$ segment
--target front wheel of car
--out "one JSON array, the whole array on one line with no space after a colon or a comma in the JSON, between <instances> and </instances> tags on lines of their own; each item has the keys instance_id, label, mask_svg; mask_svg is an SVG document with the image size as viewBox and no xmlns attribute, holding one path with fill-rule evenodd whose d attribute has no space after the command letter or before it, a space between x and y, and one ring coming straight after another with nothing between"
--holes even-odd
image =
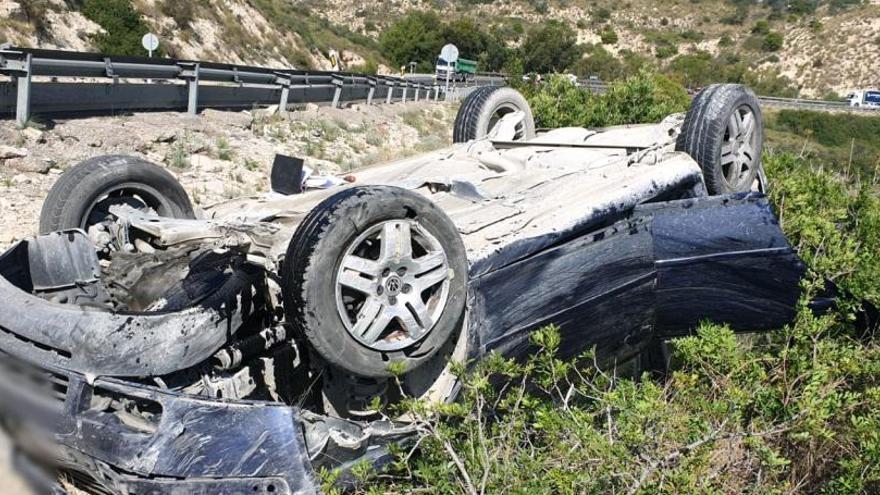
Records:
<instances>
[{"instance_id":1,"label":"front wheel of car","mask_svg":"<svg viewBox=\"0 0 880 495\"><path fill-rule=\"evenodd\" d=\"M297 230L288 248L283 269L283 291L287 318L309 342L318 355L331 365L358 376L385 377L414 370L428 361L457 334L465 307L467 267L464 245L453 223L444 212L422 195L405 189L387 186L352 187L327 199L312 210Z\"/></svg>"}]
</instances>

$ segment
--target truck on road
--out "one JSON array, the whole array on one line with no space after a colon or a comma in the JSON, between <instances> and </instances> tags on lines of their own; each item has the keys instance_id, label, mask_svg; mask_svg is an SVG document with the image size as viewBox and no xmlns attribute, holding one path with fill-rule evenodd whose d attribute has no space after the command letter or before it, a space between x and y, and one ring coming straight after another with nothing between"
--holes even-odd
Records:
<instances>
[{"instance_id":1,"label":"truck on road","mask_svg":"<svg viewBox=\"0 0 880 495\"><path fill-rule=\"evenodd\" d=\"M857 107L867 107L880 109L880 90L874 89L868 89L866 90L856 90L849 94L846 99L848 100L850 106Z\"/></svg>"},{"instance_id":2,"label":"truck on road","mask_svg":"<svg viewBox=\"0 0 880 495\"><path fill-rule=\"evenodd\" d=\"M471 80L475 77L477 69L477 61L461 58L456 59L453 63L449 63L441 57L438 57L436 65L436 76L438 81L446 81L448 71L449 75L449 79L453 81L466 81Z\"/></svg>"}]
</instances>

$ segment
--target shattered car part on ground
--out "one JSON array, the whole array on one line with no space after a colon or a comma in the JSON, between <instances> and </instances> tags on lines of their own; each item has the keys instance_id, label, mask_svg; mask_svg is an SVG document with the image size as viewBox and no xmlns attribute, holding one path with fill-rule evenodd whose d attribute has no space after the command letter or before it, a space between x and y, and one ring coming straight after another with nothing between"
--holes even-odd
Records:
<instances>
[{"instance_id":1,"label":"shattered car part on ground","mask_svg":"<svg viewBox=\"0 0 880 495\"><path fill-rule=\"evenodd\" d=\"M458 143L445 150L359 171L356 183L294 195L236 199L209 207L196 219L186 198L166 197L152 184L168 179L152 165L125 157L98 157L70 170L46 200L41 236L22 242L0 256L0 391L0 420L17 444L21 466L33 481L52 488L61 474L77 486L100 493L315 493L315 468L346 470L356 462L388 460L388 444L408 441L414 430L404 419L387 420L374 408L377 401L388 405L404 395L435 401L454 400L458 388L449 363L476 360L493 351L516 357L530 352L528 333L552 322L561 327L564 353L572 357L593 346L603 355L626 357L640 353L659 340L689 332L701 320L724 322L741 331L778 329L793 317L804 267L784 237L767 199L762 195L760 110L752 93L739 85L707 87L685 116L671 116L660 123L600 129L560 128L535 136L530 112L517 97L495 88L476 91L463 105L455 126Z\"/></svg>"}]
</instances>

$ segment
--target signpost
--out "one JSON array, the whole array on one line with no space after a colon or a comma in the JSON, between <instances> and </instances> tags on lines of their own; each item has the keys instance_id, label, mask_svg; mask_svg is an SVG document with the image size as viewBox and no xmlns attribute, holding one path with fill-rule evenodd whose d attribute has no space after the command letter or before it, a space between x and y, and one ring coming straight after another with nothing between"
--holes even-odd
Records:
<instances>
[{"instance_id":1,"label":"signpost","mask_svg":"<svg viewBox=\"0 0 880 495\"><path fill-rule=\"evenodd\" d=\"M153 33L146 33L142 38L142 45L148 52L148 56L152 59L153 51L157 49L159 45L159 41L157 36ZM152 83L152 79L147 79L147 83L150 84Z\"/></svg>"},{"instance_id":2,"label":"signpost","mask_svg":"<svg viewBox=\"0 0 880 495\"><path fill-rule=\"evenodd\" d=\"M159 41L157 36L153 33L146 33L142 38L142 45L148 52L149 57L152 57L153 51L157 49L159 45Z\"/></svg>"},{"instance_id":3,"label":"signpost","mask_svg":"<svg viewBox=\"0 0 880 495\"><path fill-rule=\"evenodd\" d=\"M459 49L453 44L446 44L441 51L440 58L447 62L447 67L445 89L446 99L449 100L449 85L451 73L454 69L454 64L457 60L459 56Z\"/></svg>"}]
</instances>

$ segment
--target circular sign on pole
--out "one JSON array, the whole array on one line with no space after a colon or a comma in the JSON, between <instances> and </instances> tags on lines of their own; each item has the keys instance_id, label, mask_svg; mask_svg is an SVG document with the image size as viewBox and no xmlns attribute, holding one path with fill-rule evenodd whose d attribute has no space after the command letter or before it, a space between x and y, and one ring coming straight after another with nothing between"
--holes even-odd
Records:
<instances>
[{"instance_id":1,"label":"circular sign on pole","mask_svg":"<svg viewBox=\"0 0 880 495\"><path fill-rule=\"evenodd\" d=\"M142 46L148 51L150 56L152 56L152 52L158 48L159 44L158 38L155 34L151 33L146 33L142 38Z\"/></svg>"},{"instance_id":2,"label":"circular sign on pole","mask_svg":"<svg viewBox=\"0 0 880 495\"><path fill-rule=\"evenodd\" d=\"M459 54L459 50L455 45L451 44L446 44L441 51L440 57L448 63L452 63L458 60Z\"/></svg>"}]
</instances>

